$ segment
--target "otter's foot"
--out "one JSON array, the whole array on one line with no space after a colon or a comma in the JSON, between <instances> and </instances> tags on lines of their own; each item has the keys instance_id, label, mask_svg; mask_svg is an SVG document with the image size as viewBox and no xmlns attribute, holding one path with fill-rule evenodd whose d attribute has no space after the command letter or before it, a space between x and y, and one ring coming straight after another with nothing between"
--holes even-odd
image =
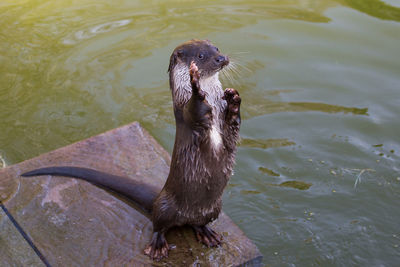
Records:
<instances>
[{"instance_id":1,"label":"otter's foot","mask_svg":"<svg viewBox=\"0 0 400 267\"><path fill-rule=\"evenodd\" d=\"M205 98L205 93L200 88L199 79L200 81L200 74L198 70L198 68L194 61L192 61L190 67L189 72L190 76L190 80L192 88L192 94L197 95L200 100L204 100Z\"/></svg>"},{"instance_id":2,"label":"otter's foot","mask_svg":"<svg viewBox=\"0 0 400 267\"><path fill-rule=\"evenodd\" d=\"M226 119L227 123L231 125L240 125L241 120L240 117L240 110L241 98L239 95L238 91L232 88L227 88L226 90L225 88L223 99L227 101L228 107L227 105Z\"/></svg>"},{"instance_id":3,"label":"otter's foot","mask_svg":"<svg viewBox=\"0 0 400 267\"><path fill-rule=\"evenodd\" d=\"M152 259L159 260L163 258L167 258L168 254L169 246L165 238L164 233L158 232L154 232L150 243L146 249L144 250L144 254L149 256Z\"/></svg>"},{"instance_id":4,"label":"otter's foot","mask_svg":"<svg viewBox=\"0 0 400 267\"><path fill-rule=\"evenodd\" d=\"M214 247L220 245L222 240L222 236L221 235L217 233L209 227L205 225L206 226L192 226L195 232L198 241L204 244L208 247Z\"/></svg>"}]
</instances>

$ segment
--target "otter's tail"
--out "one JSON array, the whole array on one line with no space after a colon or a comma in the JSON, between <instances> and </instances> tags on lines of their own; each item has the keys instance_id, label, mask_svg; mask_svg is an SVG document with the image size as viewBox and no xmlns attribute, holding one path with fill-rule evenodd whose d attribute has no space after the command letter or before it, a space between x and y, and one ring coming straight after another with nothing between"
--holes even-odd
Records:
<instances>
[{"instance_id":1,"label":"otter's tail","mask_svg":"<svg viewBox=\"0 0 400 267\"><path fill-rule=\"evenodd\" d=\"M53 175L70 177L82 179L99 186L109 189L129 198L144 208L146 211L151 212L153 203L159 192L156 188L146 184L138 182L132 179L125 177L110 174L87 168L64 166L59 166L55 167L49 167L37 169L24 173L20 176L26 177L30 176Z\"/></svg>"}]
</instances>

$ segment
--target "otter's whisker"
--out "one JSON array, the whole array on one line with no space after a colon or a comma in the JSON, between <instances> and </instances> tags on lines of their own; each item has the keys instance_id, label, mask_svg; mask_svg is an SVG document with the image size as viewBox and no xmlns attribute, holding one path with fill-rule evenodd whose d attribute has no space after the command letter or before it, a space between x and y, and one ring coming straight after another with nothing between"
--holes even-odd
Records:
<instances>
[{"instance_id":1,"label":"otter's whisker","mask_svg":"<svg viewBox=\"0 0 400 267\"><path fill-rule=\"evenodd\" d=\"M231 70L229 66L229 64L226 68L222 69L221 73L223 74L223 75L230 83L237 84L236 80L233 77L230 71Z\"/></svg>"},{"instance_id":2,"label":"otter's whisker","mask_svg":"<svg viewBox=\"0 0 400 267\"><path fill-rule=\"evenodd\" d=\"M247 51L242 51L240 52L234 52L231 54L236 55L237 55L240 54L238 55L243 54L248 54L251 52Z\"/></svg>"},{"instance_id":3,"label":"otter's whisker","mask_svg":"<svg viewBox=\"0 0 400 267\"><path fill-rule=\"evenodd\" d=\"M236 70L240 73L242 73L242 71L244 71L250 73L252 72L251 69L244 64L242 63L238 60L233 59L234 66Z\"/></svg>"},{"instance_id":4,"label":"otter's whisker","mask_svg":"<svg viewBox=\"0 0 400 267\"><path fill-rule=\"evenodd\" d=\"M230 71L236 75L237 76L239 76L239 72L237 68L237 63L233 61L230 67L229 71Z\"/></svg>"}]
</instances>

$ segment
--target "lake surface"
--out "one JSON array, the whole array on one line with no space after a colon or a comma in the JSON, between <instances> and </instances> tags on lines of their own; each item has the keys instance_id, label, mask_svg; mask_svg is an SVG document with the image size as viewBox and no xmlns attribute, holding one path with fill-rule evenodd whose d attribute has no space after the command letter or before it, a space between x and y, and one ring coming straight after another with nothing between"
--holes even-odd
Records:
<instances>
[{"instance_id":1,"label":"lake surface","mask_svg":"<svg viewBox=\"0 0 400 267\"><path fill-rule=\"evenodd\" d=\"M13 164L133 121L139 121L168 151L172 151L175 129L167 72L169 57L173 49L182 42L192 38L209 39L232 58L235 69L222 78L224 86L238 89L242 97L242 143L238 150L236 170L224 195L224 210L258 246L264 256L264 263L270 266L397 266L400 260L400 1L358 0L206 1L110 1L99 0L61 1L42 0L20 1L0 0L0 155L7 165Z\"/></svg>"}]
</instances>

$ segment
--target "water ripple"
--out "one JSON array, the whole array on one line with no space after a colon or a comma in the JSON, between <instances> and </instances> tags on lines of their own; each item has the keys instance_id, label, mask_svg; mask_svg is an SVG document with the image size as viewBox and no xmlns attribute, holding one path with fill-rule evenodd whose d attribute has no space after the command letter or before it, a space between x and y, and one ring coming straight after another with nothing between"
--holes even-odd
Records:
<instances>
[{"instance_id":1,"label":"water ripple","mask_svg":"<svg viewBox=\"0 0 400 267\"><path fill-rule=\"evenodd\" d=\"M85 30L80 30L76 32L73 35L74 39L70 37L63 40L63 43L67 45L71 45L75 44L81 40L83 40L91 38L96 36L99 34L110 32L118 28L120 28L129 24L132 22L132 19L126 19L122 20L104 23L92 27Z\"/></svg>"}]
</instances>

